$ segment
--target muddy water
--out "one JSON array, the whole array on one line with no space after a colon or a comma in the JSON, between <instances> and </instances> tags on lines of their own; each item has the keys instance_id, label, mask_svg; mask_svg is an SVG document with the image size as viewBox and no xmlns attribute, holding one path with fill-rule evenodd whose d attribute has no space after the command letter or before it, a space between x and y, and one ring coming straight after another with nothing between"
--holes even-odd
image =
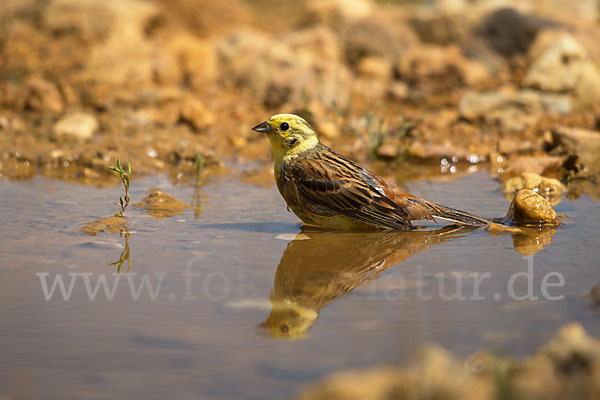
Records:
<instances>
[{"instance_id":1,"label":"muddy water","mask_svg":"<svg viewBox=\"0 0 600 400\"><path fill-rule=\"evenodd\" d=\"M489 232L431 226L414 232L382 234L331 233L302 230L294 215L287 212L275 188L263 189L227 180L204 187L199 196L192 187L172 186L165 178L155 177L133 182L132 200L140 201L150 187L157 187L189 204L201 199L201 205L169 218L157 219L138 209L128 209L129 233L102 233L92 237L77 231L85 222L112 214L111 200L118 199L119 189L94 189L38 178L26 183L0 182L0 376L0 396L55 398L257 398L278 399L295 394L302 385L334 370L384 363L408 364L412 353L423 343L435 342L462 356L483 348L515 356L529 354L548 339L559 326L569 321L580 321L592 336L600 337L600 317L583 296L599 279L599 203L585 196L558 204L557 212L570 215L566 224L555 231L493 236ZM496 182L485 173L476 173L451 182L409 184L412 193L489 217L501 216L508 208ZM512 275L532 269L532 300L517 300L508 292ZM524 296L530 287L527 276L515 278L513 295ZM108 295L101 286L92 301L89 296L101 279L107 279ZM53 281L63 279L68 301L57 286L50 296ZM541 291L542 281L547 278L547 295L564 299L552 300ZM536 253L530 261L522 257Z\"/></svg>"}]
</instances>

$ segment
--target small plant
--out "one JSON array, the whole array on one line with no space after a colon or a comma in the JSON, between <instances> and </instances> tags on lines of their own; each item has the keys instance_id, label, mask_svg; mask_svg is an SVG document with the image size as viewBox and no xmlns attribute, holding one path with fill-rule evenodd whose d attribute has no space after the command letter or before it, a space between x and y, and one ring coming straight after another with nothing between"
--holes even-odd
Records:
<instances>
[{"instance_id":1,"label":"small plant","mask_svg":"<svg viewBox=\"0 0 600 400\"><path fill-rule=\"evenodd\" d=\"M194 215L195 219L198 219L202 212L202 205L201 192L200 188L202 183L202 175L203 163L202 158L200 154L196 152L194 157L195 175L195 191L194 196L192 200L192 205L194 208Z\"/></svg>"},{"instance_id":2,"label":"small plant","mask_svg":"<svg viewBox=\"0 0 600 400\"><path fill-rule=\"evenodd\" d=\"M120 196L119 202L116 204L120 206L120 209L116 210L114 214L115 217L123 217L126 209L129 203L130 199L129 194L130 178L132 170L129 161L127 164L127 172L124 171L119 158L117 161L117 166L108 166L108 169L118 173L122 182L124 186L125 192L125 196Z\"/></svg>"},{"instance_id":3,"label":"small plant","mask_svg":"<svg viewBox=\"0 0 600 400\"><path fill-rule=\"evenodd\" d=\"M367 122L366 126L369 139L369 145L372 157L378 158L377 150L385 143L386 134L383 128L384 121L382 117L377 118L373 112L367 112L366 117Z\"/></svg>"},{"instance_id":4,"label":"small plant","mask_svg":"<svg viewBox=\"0 0 600 400\"><path fill-rule=\"evenodd\" d=\"M201 174L203 166L203 163L202 158L198 152L195 153L194 163L196 170L196 180L199 181L200 179Z\"/></svg>"}]
</instances>

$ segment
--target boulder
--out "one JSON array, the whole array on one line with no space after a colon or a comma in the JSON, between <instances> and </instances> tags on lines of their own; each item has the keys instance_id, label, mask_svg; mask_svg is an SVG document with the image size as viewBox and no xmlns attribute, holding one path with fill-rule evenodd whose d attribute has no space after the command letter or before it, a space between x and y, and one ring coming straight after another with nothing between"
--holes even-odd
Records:
<instances>
[{"instance_id":1,"label":"boulder","mask_svg":"<svg viewBox=\"0 0 600 400\"><path fill-rule=\"evenodd\" d=\"M582 105L593 105L600 101L600 71L585 48L570 34L565 32L546 32L537 39L530 51L532 62L526 73L523 81L526 86L546 91L565 93L566 92L573 93Z\"/></svg>"},{"instance_id":2,"label":"boulder","mask_svg":"<svg viewBox=\"0 0 600 400\"><path fill-rule=\"evenodd\" d=\"M72 139L80 141L85 141L91 139L98 127L98 122L93 114L79 112L75 112L66 115L56 122L53 128L53 138L59 141L64 140L70 140Z\"/></svg>"}]
</instances>

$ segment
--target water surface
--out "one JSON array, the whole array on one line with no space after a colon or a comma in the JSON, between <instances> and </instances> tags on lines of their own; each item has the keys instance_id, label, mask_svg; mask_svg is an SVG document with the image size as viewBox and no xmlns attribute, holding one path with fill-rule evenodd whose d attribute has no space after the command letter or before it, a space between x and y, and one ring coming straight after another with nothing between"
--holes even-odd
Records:
<instances>
[{"instance_id":1,"label":"water surface","mask_svg":"<svg viewBox=\"0 0 600 400\"><path fill-rule=\"evenodd\" d=\"M128 208L129 234L103 233L91 237L77 231L83 223L111 214L121 189L97 189L37 178L24 184L0 180L0 360L0 396L52 398L146 398L150 399L227 398L281 399L296 393L302 385L338 369L372 366L383 363L406 365L417 348L426 343L438 343L461 357L483 348L515 356L530 354L550 338L558 327L570 321L580 321L592 336L600 336L600 316L587 302L584 295L598 280L600 206L588 196L560 203L555 210L570 217L559 230L515 236L508 234L494 236L485 231L438 227L404 233L337 233L302 230L295 216L288 212L275 188L264 189L227 180L203 187L202 212L197 219L193 208L170 218L154 219L142 210ZM486 173L476 173L451 182L410 183L409 191L428 199L488 217L504 215L508 205L495 181ZM149 187L158 187L179 199L191 204L195 188L175 186L160 176L134 181L132 196L135 202L145 196ZM534 300L511 300L507 288L512 275L526 271L532 261ZM114 296L109 301L102 287L91 301L85 283L86 278L92 290L103 276L112 288L119 262L123 261ZM70 299L64 300L59 287L47 301L41 283L45 279L49 288L57 275L64 279L66 290L74 278ZM549 288L550 296L565 296L560 300L545 299L539 287L548 273L560 273L566 284ZM525 278L515 280L514 291L521 296L528 290ZM136 299L128 283L137 290L145 278L155 292L151 295L144 286ZM467 300L442 298L455 293L458 281ZM489 273L475 294L474 278ZM534 252L533 261L522 258Z\"/></svg>"}]
</instances>

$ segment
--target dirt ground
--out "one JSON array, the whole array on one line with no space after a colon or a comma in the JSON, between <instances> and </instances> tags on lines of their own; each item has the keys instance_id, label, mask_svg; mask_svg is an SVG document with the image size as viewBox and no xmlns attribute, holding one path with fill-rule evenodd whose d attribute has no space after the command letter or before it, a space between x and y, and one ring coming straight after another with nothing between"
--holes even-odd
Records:
<instances>
[{"instance_id":1,"label":"dirt ground","mask_svg":"<svg viewBox=\"0 0 600 400\"><path fill-rule=\"evenodd\" d=\"M595 177L600 169L600 72L598 66L600 28L594 2L516 2L514 7L495 8L489 1L375 2L364 0L215 2L200 0L147 1L136 0L7 0L0 5L0 165L0 177L23 181L37 174L97 186L119 182L106 168L120 158L131 162L135 177L164 169L174 181L193 168L194 155L200 154L210 175L234 174L248 182L268 186L272 181L267 141L249 129L276 112L293 112L305 116L318 130L323 141L343 154L370 165L401 183L408 179L457 177L474 165L489 169L503 182L525 171L556 178L566 184L572 197L585 192L599 197Z\"/></svg>"},{"instance_id":2,"label":"dirt ground","mask_svg":"<svg viewBox=\"0 0 600 400\"><path fill-rule=\"evenodd\" d=\"M233 176L255 185L273 185L268 141L250 129L276 112L298 113L317 129L322 141L344 155L367 164L398 183L419 179L454 179L477 169L486 169L496 176L510 199L517 190L532 189L553 202L588 194L600 202L600 5L593 0L515 1L498 2L479 0L392 1L340 0L275 1L143 0L3 0L0 9L0 177L21 182L38 175L94 186L118 185L119 178L106 168L120 158L132 164L133 179L162 170L176 184L194 174L197 155L203 160L203 183L220 176ZM589 399L598 395L598 344L577 326L570 326L530 360L514 364L485 354L471 362L492 367L474 376L440 349L434 349L411 370L388 369L335 377L307 389L299 398L356 398L345 392L362 379L371 398L423 398L419 376L452 377L431 388L428 398L502 398L502 387L538 398L560 398L583 385L590 389ZM505 387L492 385L499 375ZM102 220L106 229L116 229Z\"/></svg>"}]
</instances>

